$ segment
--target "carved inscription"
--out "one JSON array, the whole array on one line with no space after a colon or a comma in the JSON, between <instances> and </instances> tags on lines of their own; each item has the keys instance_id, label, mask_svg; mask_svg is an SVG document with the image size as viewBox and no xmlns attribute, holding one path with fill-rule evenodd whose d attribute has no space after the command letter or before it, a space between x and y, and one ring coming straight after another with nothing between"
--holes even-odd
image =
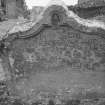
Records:
<instances>
[{"instance_id":1,"label":"carved inscription","mask_svg":"<svg viewBox=\"0 0 105 105\"><path fill-rule=\"evenodd\" d=\"M63 27L55 30L51 29L46 29L37 36L32 38L26 39L20 39L15 41L12 47L13 48L12 52L13 51L12 55L14 59L14 68L19 70L22 71L29 71L47 70L45 71L52 69L56 70L58 68L63 67L69 70L74 70L91 71L103 71L105 67L105 40L98 36L93 35L89 35L77 32L71 29Z\"/></svg>"}]
</instances>

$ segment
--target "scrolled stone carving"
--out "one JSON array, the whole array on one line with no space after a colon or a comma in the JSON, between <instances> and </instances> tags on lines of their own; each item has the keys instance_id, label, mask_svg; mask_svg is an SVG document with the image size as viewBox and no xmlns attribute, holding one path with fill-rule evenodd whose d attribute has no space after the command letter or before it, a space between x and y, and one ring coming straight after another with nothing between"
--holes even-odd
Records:
<instances>
[{"instance_id":1,"label":"scrolled stone carving","mask_svg":"<svg viewBox=\"0 0 105 105\"><path fill-rule=\"evenodd\" d=\"M56 26L59 25L62 20L60 19L62 18L60 14L59 15L59 11L58 13L54 11L51 16L51 19L52 25Z\"/></svg>"}]
</instances>

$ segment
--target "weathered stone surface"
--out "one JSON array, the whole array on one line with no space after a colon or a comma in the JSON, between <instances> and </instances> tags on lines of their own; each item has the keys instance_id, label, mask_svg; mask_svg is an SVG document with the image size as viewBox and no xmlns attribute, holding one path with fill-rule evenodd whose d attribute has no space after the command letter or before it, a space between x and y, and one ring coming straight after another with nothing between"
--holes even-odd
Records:
<instances>
[{"instance_id":1,"label":"weathered stone surface","mask_svg":"<svg viewBox=\"0 0 105 105\"><path fill-rule=\"evenodd\" d=\"M26 18L27 16L27 8L25 2L25 0L17 0L19 1L13 0L6 0L8 1L5 0L5 11L6 11L5 15L6 15L8 19L16 19L20 16L22 16Z\"/></svg>"},{"instance_id":2,"label":"weathered stone surface","mask_svg":"<svg viewBox=\"0 0 105 105\"><path fill-rule=\"evenodd\" d=\"M105 93L105 80L104 82L105 75L105 35L105 26L104 22L100 22L95 20L94 21L83 19L79 17L74 13L72 11L68 11L66 6L59 2L58 3L54 1L54 3L52 3L45 8L43 12L40 16L37 21L31 22L31 26L26 29L22 28L25 24L22 26L15 26L13 29L8 32L8 36L3 39L2 42L4 44L2 56L3 61L7 64L8 70L10 73L11 78L8 84L8 86L12 95L21 99L28 104L28 103L37 104L35 105L42 104L60 104L64 103L66 105L70 105L68 104L75 105L98 105L104 103ZM13 103L15 103L22 104L17 101ZM15 28L19 27L18 30Z\"/></svg>"},{"instance_id":3,"label":"weathered stone surface","mask_svg":"<svg viewBox=\"0 0 105 105\"><path fill-rule=\"evenodd\" d=\"M7 21L5 21L0 23L0 40L1 40L5 37L6 37L9 31L13 29L13 27L18 25L19 28L19 26L23 25L23 23L27 23L29 21L25 19L23 20L15 19L11 19ZM28 25L27 26L28 28ZM26 26L25 25L25 27L26 27ZM15 28L15 30L16 30L16 29ZM20 24L21 24L21 25L20 25Z\"/></svg>"},{"instance_id":4,"label":"weathered stone surface","mask_svg":"<svg viewBox=\"0 0 105 105\"><path fill-rule=\"evenodd\" d=\"M87 19L91 19L95 17L98 18L96 17L100 17L100 21L103 20L104 20L105 12L105 6L95 7L86 7L88 8L82 7L80 7L76 6L78 7L74 6L75 7L69 6L68 8L76 13L79 17ZM102 19L102 17L103 17L103 18Z\"/></svg>"},{"instance_id":5,"label":"weathered stone surface","mask_svg":"<svg viewBox=\"0 0 105 105\"><path fill-rule=\"evenodd\" d=\"M104 18L105 14L105 0L78 0L78 4L74 6L69 6L69 9L72 10L77 14L78 14L78 16L82 18L89 19L90 17L90 19L94 17L95 17L99 16L97 17L101 16L102 17L103 16ZM100 19L103 20L103 18Z\"/></svg>"},{"instance_id":6,"label":"weathered stone surface","mask_svg":"<svg viewBox=\"0 0 105 105\"><path fill-rule=\"evenodd\" d=\"M96 7L105 6L105 0L78 0L78 7L87 8L92 7Z\"/></svg>"}]
</instances>

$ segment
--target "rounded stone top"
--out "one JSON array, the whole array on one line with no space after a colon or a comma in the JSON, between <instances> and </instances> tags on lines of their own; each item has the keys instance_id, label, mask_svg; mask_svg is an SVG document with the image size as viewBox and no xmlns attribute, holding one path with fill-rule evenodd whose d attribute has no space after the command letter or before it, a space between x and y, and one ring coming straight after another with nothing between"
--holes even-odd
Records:
<instances>
[{"instance_id":1,"label":"rounded stone top","mask_svg":"<svg viewBox=\"0 0 105 105\"><path fill-rule=\"evenodd\" d=\"M105 0L78 0L78 4L77 7L84 8L96 7L105 6Z\"/></svg>"}]
</instances>

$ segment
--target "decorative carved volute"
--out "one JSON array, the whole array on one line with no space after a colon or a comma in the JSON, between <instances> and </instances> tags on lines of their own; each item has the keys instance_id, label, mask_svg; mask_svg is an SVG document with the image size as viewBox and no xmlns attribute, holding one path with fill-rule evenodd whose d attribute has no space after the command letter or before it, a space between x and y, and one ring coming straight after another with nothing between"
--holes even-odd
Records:
<instances>
[{"instance_id":1,"label":"decorative carved volute","mask_svg":"<svg viewBox=\"0 0 105 105\"><path fill-rule=\"evenodd\" d=\"M64 23L63 23L66 19L65 18L67 18L67 11L65 10L65 8L63 8L62 6L59 6L59 5L53 5L45 10L46 10L43 15L45 19L47 19L47 21L45 24L47 23L47 24L49 24L55 27ZM47 22L48 22L48 23Z\"/></svg>"}]
</instances>

